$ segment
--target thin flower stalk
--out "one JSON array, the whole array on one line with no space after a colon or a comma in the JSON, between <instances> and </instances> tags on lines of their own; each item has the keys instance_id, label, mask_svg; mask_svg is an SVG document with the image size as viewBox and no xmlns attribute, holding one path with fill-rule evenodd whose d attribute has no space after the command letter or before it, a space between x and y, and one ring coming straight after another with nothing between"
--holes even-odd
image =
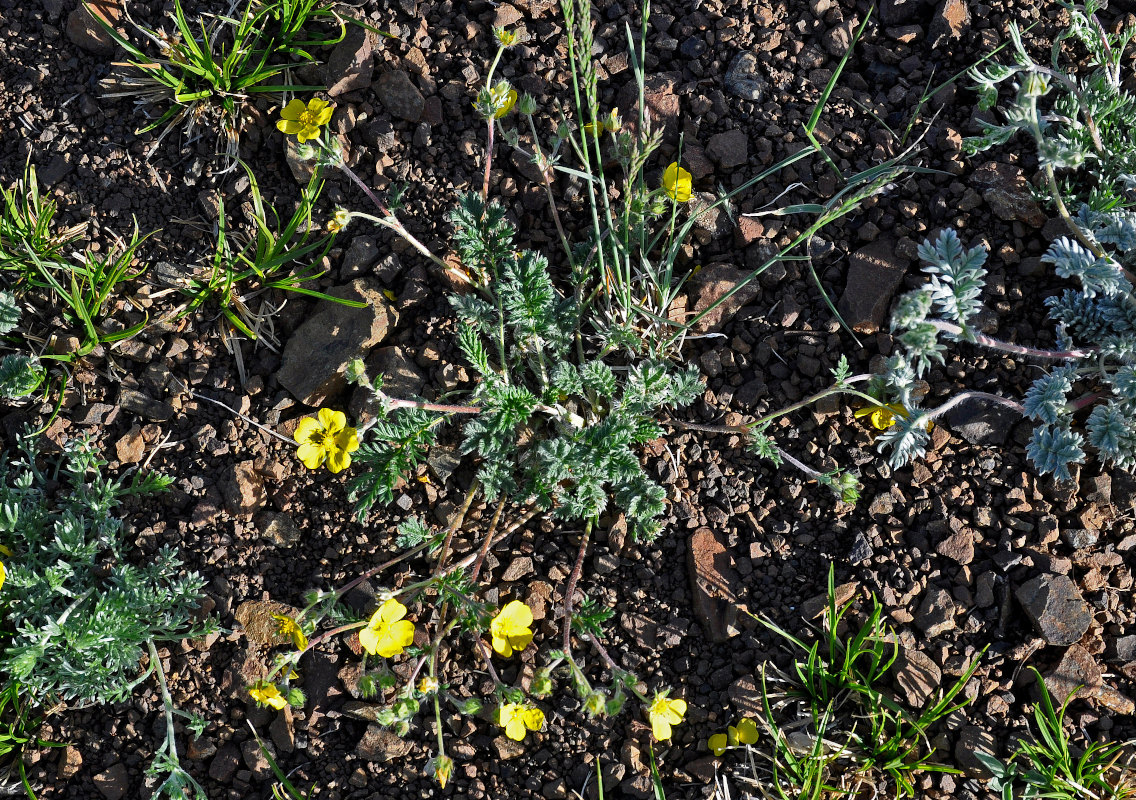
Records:
<instances>
[{"instance_id":1,"label":"thin flower stalk","mask_svg":"<svg viewBox=\"0 0 1136 800\"><path fill-rule=\"evenodd\" d=\"M1063 351L1039 349L1007 342L976 333L974 337L974 343L999 351L1034 358L1052 360L1077 360L1095 355L1097 350L1092 348ZM950 335L958 336L962 335L962 328L956 324L933 318L928 318L925 322L934 326L939 330Z\"/></svg>"}]
</instances>

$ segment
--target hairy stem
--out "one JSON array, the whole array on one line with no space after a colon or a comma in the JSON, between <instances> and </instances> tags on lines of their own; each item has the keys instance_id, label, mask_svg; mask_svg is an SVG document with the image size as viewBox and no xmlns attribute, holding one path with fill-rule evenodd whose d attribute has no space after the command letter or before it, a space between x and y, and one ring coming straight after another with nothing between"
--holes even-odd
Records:
<instances>
[{"instance_id":1,"label":"hairy stem","mask_svg":"<svg viewBox=\"0 0 1136 800\"><path fill-rule=\"evenodd\" d=\"M461 526L480 486L479 481L475 478L470 487L461 507L452 515L440 552L435 573L435 577L441 574L442 570L449 555L451 542L456 532Z\"/></svg>"},{"instance_id":2,"label":"hairy stem","mask_svg":"<svg viewBox=\"0 0 1136 800\"><path fill-rule=\"evenodd\" d=\"M571 657L571 636L574 595L576 587L582 573L583 565L593 526L595 520L589 519L586 524L580 542L575 564L565 589L563 606L564 612L564 624L562 636L562 650Z\"/></svg>"},{"instance_id":3,"label":"hairy stem","mask_svg":"<svg viewBox=\"0 0 1136 800\"><path fill-rule=\"evenodd\" d=\"M470 579L471 583L476 583L485 559L489 551L490 545L493 540L506 500L503 497L499 502L482 545L478 553L470 575Z\"/></svg>"},{"instance_id":4,"label":"hairy stem","mask_svg":"<svg viewBox=\"0 0 1136 800\"><path fill-rule=\"evenodd\" d=\"M1085 358L1096 354L1096 349L1084 349L1065 351L1061 351L1038 349L1006 342L980 334L974 334L974 343L999 351L1035 358L1054 360L1073 360ZM962 336L962 328L956 324L936 319L924 320L944 333L958 337Z\"/></svg>"}]
</instances>

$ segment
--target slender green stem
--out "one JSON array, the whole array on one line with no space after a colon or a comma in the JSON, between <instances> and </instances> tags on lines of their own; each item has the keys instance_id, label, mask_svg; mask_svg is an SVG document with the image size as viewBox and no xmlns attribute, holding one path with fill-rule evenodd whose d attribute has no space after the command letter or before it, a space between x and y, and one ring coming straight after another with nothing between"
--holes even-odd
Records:
<instances>
[{"instance_id":1,"label":"slender green stem","mask_svg":"<svg viewBox=\"0 0 1136 800\"><path fill-rule=\"evenodd\" d=\"M178 760L175 736L173 708L174 704L168 688L166 677L160 662L158 652L153 639L147 639L147 645L152 666L157 675L161 698L164 706L166 721L166 736L167 752L170 758L174 763Z\"/></svg>"},{"instance_id":2,"label":"slender green stem","mask_svg":"<svg viewBox=\"0 0 1136 800\"><path fill-rule=\"evenodd\" d=\"M869 374L862 374L847 378L841 385L835 385L795 403L763 416L745 426L751 429L759 427L780 417L810 405L826 397L836 394L850 394L858 397L872 404L880 404L880 400L866 393L853 389L845 388L850 384L864 382L870 380L873 376Z\"/></svg>"},{"instance_id":3,"label":"slender green stem","mask_svg":"<svg viewBox=\"0 0 1136 800\"><path fill-rule=\"evenodd\" d=\"M432 694L436 732L439 754L439 758L445 754L445 743L442 724L439 696L439 692L435 690ZM435 649L430 655L429 663L430 667L429 675L437 683L437 650Z\"/></svg>"}]
</instances>

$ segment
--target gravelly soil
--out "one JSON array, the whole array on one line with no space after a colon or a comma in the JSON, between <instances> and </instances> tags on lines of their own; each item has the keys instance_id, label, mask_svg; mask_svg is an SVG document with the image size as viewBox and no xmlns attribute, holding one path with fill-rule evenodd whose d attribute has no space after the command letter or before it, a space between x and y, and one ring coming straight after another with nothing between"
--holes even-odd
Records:
<instances>
[{"instance_id":1,"label":"gravelly soil","mask_svg":"<svg viewBox=\"0 0 1136 800\"><path fill-rule=\"evenodd\" d=\"M1037 635L1014 592L1037 577L1071 575L1091 609L1092 625L1079 643L1119 695L1133 695L1136 664L1117 640L1132 633L1132 479L1088 465L1071 488L1036 478L1024 457L1027 423L962 414L937 427L928 457L893 474L875 452L870 431L841 403L791 414L776 431L782 448L819 469L855 468L865 489L854 510L789 469L777 471L746 452L738 438L677 431L645 454L650 470L668 489L667 531L650 547L601 531L580 588L616 609L607 647L650 686L672 685L691 707L672 742L657 751L669 798L709 796L715 767L705 740L752 707L754 677L763 662L788 663L769 633L722 604L698 614L688 564L707 564L740 605L800 634L805 603L823 591L828 566L853 593L879 595L905 650L948 684L983 647L990 648L964 693L973 702L936 732L942 761L972 770L975 745L1005 754L1033 695L1028 663L1048 672L1067 654ZM416 724L403 748L387 742L388 761L359 743L367 726L339 713L349 694L339 672L358 660L342 643L323 647L302 666L309 706L293 715L294 742L283 722L249 704L244 686L264 659L233 616L242 603L269 599L297 607L308 589L335 587L395 554L393 526L415 513L442 521L472 480L467 465L449 476L409 482L395 504L355 523L340 478L304 470L290 450L226 411L178 390L182 383L288 435L304 408L278 382L279 354L243 342L244 385L212 310L194 317L157 322L124 346L98 351L80 363L52 437L89 433L101 441L115 471L135 461L138 448L176 482L170 493L127 509L142 559L168 543L208 579L209 604L229 633L212 641L180 643L164 651L174 698L211 722L202 741L179 740L189 769L214 798L270 798L271 784L246 722L269 734L283 766L330 798L563 797L583 789L599 755L610 796L645 797L648 729L637 707L606 721L590 721L564 691L545 704L549 726L516 754L488 721L447 718L457 770L445 793L419 775L430 753L432 725ZM976 131L974 96L962 85L947 87L920 109L920 97L1000 44L1009 21L1039 22L1029 35L1040 53L1055 31L1056 10L1037 2L927 4L890 1L874 14L826 112L821 131L845 174L870 167L903 149L886 127L924 137L916 161L939 172L909 176L814 241L819 280L830 297L856 299L849 277L854 252L883 253L904 271L896 292L920 283L913 245L950 225L992 250L986 302L994 335L1040 347L1054 340L1041 300L1061 288L1036 260L1059 229L1045 219L1004 220L981 190L986 161L1036 171L1029 153L1008 148L968 161L959 152L960 136ZM96 247L131 229L160 230L142 249L147 262L193 263L209 251L217 191L240 219L248 191L233 172L219 175L211 138L172 135L146 159L155 135L134 135L143 117L128 101L104 99L98 86L116 56L82 49L68 30L71 2L0 3L0 181L10 186L30 156L68 223L86 221ZM336 128L349 141L352 165L378 190L407 181L403 220L435 252L445 252L448 210L458 192L479 185L483 130L470 107L477 79L492 56L491 25L523 26L529 38L502 61L501 72L548 109L564 101L563 28L550 2L502 4L403 1L358 9L372 24L400 35L377 45L372 85L339 95ZM764 4L710 1L654 4L648 44L648 102L668 131L660 171L682 135L698 192L731 187L802 145L801 128L868 6L843 0ZM739 422L822 389L840 353L860 372L893 347L887 333L847 334L834 319L803 261L771 269L717 337L690 341L685 356L705 374L705 394L679 417L702 423ZM147 684L130 704L52 716L43 735L74 744L29 756L43 798L146 797L143 774L163 725L156 687ZM376 236L380 252L398 255L380 274L400 316L382 346L399 346L431 387L470 385L451 340L455 321L426 262L386 235L351 228L331 251L324 289L357 277L343 262L354 237ZM495 579L487 599L524 598L537 609L539 651L558 642L560 593L575 556L577 531L538 519L508 540L486 563ZM736 223L724 217L699 229L691 263L753 269L796 232L792 222ZM1025 364L963 348L929 378L931 397L944 398L961 386L1019 396L1036 373ZM268 101L258 101L240 147L267 196L286 209L297 190ZM501 147L491 185L536 247L556 239L542 193ZM606 108L621 102L632 77L624 51L624 22L636 23L638 10L619 2L597 2L597 47ZM756 211L799 180L790 198L816 202L839 189L824 163L814 158L740 196L736 211ZM393 117L377 94L380 75L403 69L426 100L419 121ZM1132 718L1090 699L1073 705L1072 719L1087 736L1122 739L1133 734ZM249 463L266 478L265 509L243 516L226 497ZM737 53L752 50L762 97L740 98L724 79ZM982 784L965 776L936 776L920 784L925 797L982 797ZM281 343L312 312L316 302L292 298L274 320ZM366 199L345 181L330 177L324 201L363 209ZM479 691L478 662L456 657L457 693ZM136 300L157 320L170 310L142 280ZM476 506L459 548L472 548L490 513ZM266 535L272 515L286 515L300 531L294 540ZM148 1L128 5L135 20L158 23L166 6ZM13 429L45 409L17 408L2 417L5 445ZM532 649L501 673L510 682L541 658ZM429 568L413 561L385 579L391 586ZM131 390L170 407L120 407ZM722 151L737 140L715 136L742 133L741 162ZM116 317L129 325L139 313L125 304ZM37 335L62 326L48 315ZM1088 546L1074 532L1100 532ZM968 4L970 23L951 15Z\"/></svg>"}]
</instances>

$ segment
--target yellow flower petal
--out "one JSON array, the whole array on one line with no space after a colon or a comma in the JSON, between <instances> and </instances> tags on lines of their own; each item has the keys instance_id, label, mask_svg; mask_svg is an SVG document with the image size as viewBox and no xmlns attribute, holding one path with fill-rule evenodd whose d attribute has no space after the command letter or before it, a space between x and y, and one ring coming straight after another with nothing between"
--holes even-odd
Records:
<instances>
[{"instance_id":1,"label":"yellow flower petal","mask_svg":"<svg viewBox=\"0 0 1136 800\"><path fill-rule=\"evenodd\" d=\"M679 166L677 162L672 162L663 173L662 185L666 194L678 203L685 203L690 200L692 189L692 174Z\"/></svg>"},{"instance_id":2,"label":"yellow flower petal","mask_svg":"<svg viewBox=\"0 0 1136 800\"><path fill-rule=\"evenodd\" d=\"M297 455L303 464L309 469L316 469L323 464L327 454L323 448L308 442L306 442L298 448Z\"/></svg>"},{"instance_id":3,"label":"yellow flower petal","mask_svg":"<svg viewBox=\"0 0 1136 800\"><path fill-rule=\"evenodd\" d=\"M321 408L318 413L318 419L325 432L333 436L346 426L346 416L341 412L326 408Z\"/></svg>"},{"instance_id":4,"label":"yellow flower petal","mask_svg":"<svg viewBox=\"0 0 1136 800\"><path fill-rule=\"evenodd\" d=\"M516 741L523 741L526 731L526 729L522 720L519 715L512 717L505 725L505 732L507 737Z\"/></svg>"},{"instance_id":5,"label":"yellow flower petal","mask_svg":"<svg viewBox=\"0 0 1136 800\"><path fill-rule=\"evenodd\" d=\"M413 622L406 620L401 620L391 625L388 633L388 637L392 643L401 648L409 647L413 644L415 628Z\"/></svg>"},{"instance_id":6,"label":"yellow flower petal","mask_svg":"<svg viewBox=\"0 0 1136 800\"><path fill-rule=\"evenodd\" d=\"M299 120L301 116L307 109L305 103L297 98L293 98L281 112L280 116L282 120L294 121Z\"/></svg>"},{"instance_id":7,"label":"yellow flower petal","mask_svg":"<svg viewBox=\"0 0 1136 800\"><path fill-rule=\"evenodd\" d=\"M757 742L759 737L758 729L754 720L747 718L743 718L738 724L736 728L736 733L738 741L743 744L753 744Z\"/></svg>"},{"instance_id":8,"label":"yellow flower petal","mask_svg":"<svg viewBox=\"0 0 1136 800\"><path fill-rule=\"evenodd\" d=\"M354 427L348 427L335 435L335 446L339 449L347 453L356 451L359 447L359 443L357 431Z\"/></svg>"},{"instance_id":9,"label":"yellow flower petal","mask_svg":"<svg viewBox=\"0 0 1136 800\"><path fill-rule=\"evenodd\" d=\"M495 652L502 656L507 658L512 655L513 650L507 638L496 636L492 636L492 647Z\"/></svg>"},{"instance_id":10,"label":"yellow flower petal","mask_svg":"<svg viewBox=\"0 0 1136 800\"><path fill-rule=\"evenodd\" d=\"M375 646L375 655L385 658L393 658L402 652L403 646L391 638L390 631L387 631L387 635L380 639Z\"/></svg>"},{"instance_id":11,"label":"yellow flower petal","mask_svg":"<svg viewBox=\"0 0 1136 800\"><path fill-rule=\"evenodd\" d=\"M370 627L364 627L358 634L361 646L368 654L373 655L377 654L378 644L378 637L375 630Z\"/></svg>"},{"instance_id":12,"label":"yellow flower petal","mask_svg":"<svg viewBox=\"0 0 1136 800\"><path fill-rule=\"evenodd\" d=\"M312 417L304 417L299 423L294 434L295 441L299 444L303 444L310 441L313 433L322 433L322 428L318 420Z\"/></svg>"},{"instance_id":13,"label":"yellow flower petal","mask_svg":"<svg viewBox=\"0 0 1136 800\"><path fill-rule=\"evenodd\" d=\"M679 699L669 699L664 691L656 695L654 699L647 709L648 717L651 724L653 734L658 741L665 741L671 737L671 726L680 723L687 709L686 701Z\"/></svg>"},{"instance_id":14,"label":"yellow flower petal","mask_svg":"<svg viewBox=\"0 0 1136 800\"><path fill-rule=\"evenodd\" d=\"M277 121L276 126L282 132L289 135L294 135L299 133L304 128L303 124L298 121L281 119Z\"/></svg>"},{"instance_id":15,"label":"yellow flower petal","mask_svg":"<svg viewBox=\"0 0 1136 800\"><path fill-rule=\"evenodd\" d=\"M259 705L266 705L278 710L282 710L287 704L285 698L280 694L279 690L274 684L262 682L258 682L249 688L249 694Z\"/></svg>"},{"instance_id":16,"label":"yellow flower petal","mask_svg":"<svg viewBox=\"0 0 1136 800\"><path fill-rule=\"evenodd\" d=\"M407 608L396 599L392 597L387 599L378 610L376 613L381 621L388 624L395 622L404 618L407 613Z\"/></svg>"},{"instance_id":17,"label":"yellow flower petal","mask_svg":"<svg viewBox=\"0 0 1136 800\"><path fill-rule=\"evenodd\" d=\"M539 731L543 726L545 719L543 711L538 708L533 707L527 709L523 712L522 717L525 727L533 731Z\"/></svg>"},{"instance_id":18,"label":"yellow flower petal","mask_svg":"<svg viewBox=\"0 0 1136 800\"><path fill-rule=\"evenodd\" d=\"M6 580L6 568L2 561L0 564L0 589Z\"/></svg>"},{"instance_id":19,"label":"yellow flower petal","mask_svg":"<svg viewBox=\"0 0 1136 800\"><path fill-rule=\"evenodd\" d=\"M720 756L724 753L728 746L727 734L719 733L710 736L708 740L708 746L716 756Z\"/></svg>"},{"instance_id":20,"label":"yellow flower petal","mask_svg":"<svg viewBox=\"0 0 1136 800\"><path fill-rule=\"evenodd\" d=\"M493 650L505 657L511 656L514 650L523 650L532 641L533 635L529 627L533 621L532 610L522 602L514 600L504 606L493 619L490 626Z\"/></svg>"},{"instance_id":21,"label":"yellow flower petal","mask_svg":"<svg viewBox=\"0 0 1136 800\"><path fill-rule=\"evenodd\" d=\"M327 461L328 470L333 474L337 474L349 466L351 462L351 457L347 452L333 447L328 454Z\"/></svg>"}]
</instances>

